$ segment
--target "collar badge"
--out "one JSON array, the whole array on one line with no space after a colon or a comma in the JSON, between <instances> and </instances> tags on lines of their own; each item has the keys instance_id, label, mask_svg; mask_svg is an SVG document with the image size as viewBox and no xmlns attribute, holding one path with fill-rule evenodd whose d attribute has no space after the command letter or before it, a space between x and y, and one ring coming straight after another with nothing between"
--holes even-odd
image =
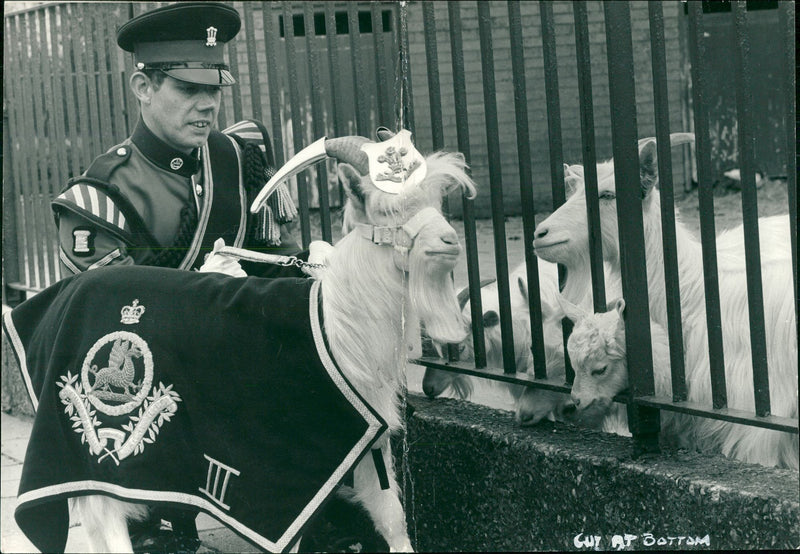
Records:
<instances>
[{"instance_id":1,"label":"collar badge","mask_svg":"<svg viewBox=\"0 0 800 554\"><path fill-rule=\"evenodd\" d=\"M175 157L177 158L173 158L170 162L170 165L171 169L178 171L183 165L183 160L179 157Z\"/></svg>"},{"instance_id":2,"label":"collar badge","mask_svg":"<svg viewBox=\"0 0 800 554\"><path fill-rule=\"evenodd\" d=\"M207 33L207 40L204 46L212 47L216 46L216 37L218 29L212 26L211 26L206 29Z\"/></svg>"}]
</instances>

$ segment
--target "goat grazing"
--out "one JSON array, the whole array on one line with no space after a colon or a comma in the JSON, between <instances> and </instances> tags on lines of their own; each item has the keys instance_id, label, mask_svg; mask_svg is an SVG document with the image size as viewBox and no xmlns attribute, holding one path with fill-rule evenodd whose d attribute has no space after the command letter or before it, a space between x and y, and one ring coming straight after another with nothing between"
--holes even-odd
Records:
<instances>
[{"instance_id":1,"label":"goat grazing","mask_svg":"<svg viewBox=\"0 0 800 554\"><path fill-rule=\"evenodd\" d=\"M568 342L568 351L575 370L575 377L572 389L572 399L581 417L595 421L612 416L627 424L627 415L620 404L615 404L612 398L628 388L628 375L624 318L625 300L619 299L612 303L608 313L592 313L562 300L562 308L575 325ZM741 425L667 411L662 412L662 439L682 448L708 452L727 452L730 457L752 461L749 445L742 443ZM673 394L669 360L669 343L667 333L661 325L651 320L651 331L653 350L655 394L668 399ZM774 445L778 448L765 455L762 461L772 461L771 465L796 469L798 465L798 435L783 434L788 438ZM694 383L689 382L689 396L692 397Z\"/></svg>"},{"instance_id":2,"label":"goat grazing","mask_svg":"<svg viewBox=\"0 0 800 554\"><path fill-rule=\"evenodd\" d=\"M339 159L339 174L348 195L347 212L352 230L326 254L327 267L315 275L315 280L239 278L213 273L195 273L153 268L107 268L76 276L64 287L91 278L94 291L101 291L105 298L114 296L107 275L143 282L139 272L158 271L187 283L205 283L213 294L225 299L224 310L244 310L268 315L271 306L250 306L242 300L245 288L278 287L288 290L300 286L311 291L311 309L305 300L306 318L319 318L322 331L314 336L317 351L322 346L342 373L337 379L350 387L344 397L360 399L369 411L389 431L374 434L373 455L354 459L353 486L340 485L343 473L334 482L330 490L364 507L393 552L412 550L393 466L388 433L403 428L400 402L409 347L418 337L419 321L432 339L444 343L461 342L466 334L451 276L461 250L456 232L440 213L442 197L457 188L474 197L476 187L467 174L463 155L437 152L424 159L414 147L406 130L385 141L376 143L359 136L319 140L297 154L270 180L251 206L254 213L277 184L326 156ZM131 551L125 517L141 517L150 497L142 492L136 497L120 486L111 492L101 486L72 496L94 547L101 551ZM306 508L304 518L291 521L293 532L286 531L283 542L257 541L250 529L236 530L263 548L283 550L298 544L302 527L315 510ZM189 408L190 400L178 384L169 386L158 400L181 402L166 418ZM275 416L286 420L301 419L319 426L330 416L294 412L290 401ZM207 511L230 525L223 510L192 502L188 493L172 503L188 503ZM262 468L267 474L271 456L286 458L285 447L279 445L263 453ZM214 440L234 448L251 437L237 433L237 438L214 436ZM219 363L240 357L252 367L257 358L239 348ZM210 465L207 488L219 496L220 464L213 482ZM222 330L227 343L239 331L219 329L203 337L214 342ZM197 433L186 420L181 425L188 435L178 437L189 445ZM246 381L238 389L246 398L261 399ZM284 371L298 372L298 362L283 354ZM295 462L323 455L313 450L296 454ZM248 433L258 432L259 420L238 422L247 425ZM266 337L282 346L292 337ZM13 311L5 320L7 330L16 324ZM149 306L143 318L156 317L156 307ZM229 368L221 371L227 379L238 379ZM185 290L161 291L181 298ZM215 379L210 395L223 384L221 379ZM182 470L165 465L162 469L165 474ZM280 301L304 305L282 294ZM348 429L334 428L329 434L349 433ZM149 286L165 288L161 279ZM177 424L172 424L168 432L178 433ZM272 319L287 319L280 311ZM152 452L155 447L149 444L144 452ZM294 439L309 443L304 435ZM222 491L229 486L227 476Z\"/></svg>"},{"instance_id":3,"label":"goat grazing","mask_svg":"<svg viewBox=\"0 0 800 554\"><path fill-rule=\"evenodd\" d=\"M549 378L564 377L563 343L560 322L553 314L560 313L556 300L558 293L558 275L556 265L545 261L539 261L539 269L545 354ZM524 263L516 267L509 275L511 296L510 300L515 356L515 366L518 372L532 372L533 364L530 314L528 304L527 269ZM568 395L551 391L491 380L487 381L507 388L515 403L515 416L518 422L524 425L532 425L546 418L553 420L560 417L560 411L570 399ZM482 283L481 294L482 316L487 362L490 367L503 367L502 348L502 339L499 316L499 298L497 284L493 280ZM464 374L427 367L423 379L423 392L430 398L438 396L450 388L462 399L470 397L474 389L475 378ZM463 361L474 361L474 341L471 333L459 346L459 359ZM459 293L463 316L467 325L471 328L471 309L467 288ZM520 402L524 395L526 403L525 418L520 415Z\"/></svg>"},{"instance_id":4,"label":"goat grazing","mask_svg":"<svg viewBox=\"0 0 800 554\"><path fill-rule=\"evenodd\" d=\"M793 299L791 252L788 215L759 219L759 226L771 409L773 415L792 418L798 415L797 339ZM754 411L754 401L748 315L743 226L720 233L716 242L728 404L731 409ZM711 391L701 244L678 219L676 226L680 294L687 383L690 401L711 405ZM666 297L656 150L655 139L643 139L639 141L640 172L646 265L651 319L663 327L667 326ZM538 257L568 265L588 258L588 230L584 188L579 186L562 206L541 223L535 230L534 247ZM766 429L738 425L727 427L727 435L716 434L722 454L742 460L770 466L781 465L797 466L797 436ZM597 165L602 247L607 270L617 282L621 278L613 160ZM582 182L582 167L568 166L567 178ZM680 133L671 137L672 144L681 144L694 138L690 134ZM794 456L783 455L794 444Z\"/></svg>"}]
</instances>

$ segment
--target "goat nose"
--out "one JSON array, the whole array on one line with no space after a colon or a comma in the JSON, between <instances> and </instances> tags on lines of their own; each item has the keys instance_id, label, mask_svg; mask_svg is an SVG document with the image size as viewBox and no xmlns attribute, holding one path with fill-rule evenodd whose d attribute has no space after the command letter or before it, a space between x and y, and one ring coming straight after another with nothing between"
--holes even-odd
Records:
<instances>
[{"instance_id":1,"label":"goat nose","mask_svg":"<svg viewBox=\"0 0 800 554\"><path fill-rule=\"evenodd\" d=\"M576 407L580 406L580 399L574 396L571 396L572 401L575 406Z\"/></svg>"},{"instance_id":2,"label":"goat nose","mask_svg":"<svg viewBox=\"0 0 800 554\"><path fill-rule=\"evenodd\" d=\"M534 231L534 239L544 237L548 233L548 229L545 227L537 227Z\"/></svg>"},{"instance_id":3,"label":"goat nose","mask_svg":"<svg viewBox=\"0 0 800 554\"><path fill-rule=\"evenodd\" d=\"M441 239L445 244L452 245L457 245L458 243L458 236L457 236L454 231L453 233L448 233L442 236Z\"/></svg>"}]
</instances>

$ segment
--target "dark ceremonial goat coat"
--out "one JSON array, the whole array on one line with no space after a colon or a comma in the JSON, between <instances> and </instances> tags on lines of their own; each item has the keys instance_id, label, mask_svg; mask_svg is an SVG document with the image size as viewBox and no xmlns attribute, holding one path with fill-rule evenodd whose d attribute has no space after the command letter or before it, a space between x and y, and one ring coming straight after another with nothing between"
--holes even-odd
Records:
<instances>
[{"instance_id":1,"label":"dark ceremonial goat coat","mask_svg":"<svg viewBox=\"0 0 800 554\"><path fill-rule=\"evenodd\" d=\"M64 551L69 523L67 497L100 493L126 500L201 509L258 546L271 551L286 550L348 472L386 429L386 424L347 382L328 353L321 324L320 282L299 278L267 279L138 266L102 268L70 277L52 286L3 316L3 326L17 355L36 415L23 469L15 518L23 531L42 552Z\"/></svg>"}]
</instances>

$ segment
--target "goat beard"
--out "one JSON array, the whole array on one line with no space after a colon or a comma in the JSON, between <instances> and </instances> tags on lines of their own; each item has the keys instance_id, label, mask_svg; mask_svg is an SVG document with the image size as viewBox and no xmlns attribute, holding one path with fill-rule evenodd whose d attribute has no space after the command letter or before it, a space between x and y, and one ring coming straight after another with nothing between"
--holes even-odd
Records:
<instances>
[{"instance_id":1,"label":"goat beard","mask_svg":"<svg viewBox=\"0 0 800 554\"><path fill-rule=\"evenodd\" d=\"M408 288L412 306L424 324L427 333L433 340L444 343L458 343L465 339L467 334L451 276L452 264L438 264L425 254L417 255L412 254L409 258Z\"/></svg>"}]
</instances>

